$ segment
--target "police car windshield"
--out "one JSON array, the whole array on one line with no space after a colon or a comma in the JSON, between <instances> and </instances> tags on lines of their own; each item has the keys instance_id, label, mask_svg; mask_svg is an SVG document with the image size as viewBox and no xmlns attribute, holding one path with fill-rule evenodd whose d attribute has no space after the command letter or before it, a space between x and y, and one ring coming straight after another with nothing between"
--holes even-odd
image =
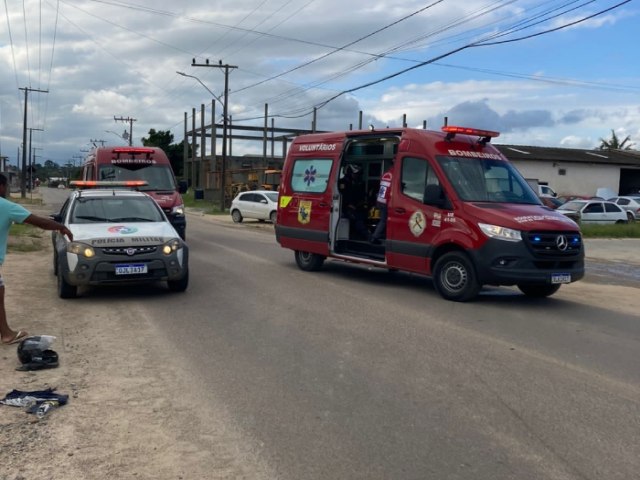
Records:
<instances>
[{"instance_id":1,"label":"police car windshield","mask_svg":"<svg viewBox=\"0 0 640 480\"><path fill-rule=\"evenodd\" d=\"M145 197L125 197L111 196L109 197L80 197L76 199L73 206L70 223L105 223L128 222L160 222L164 220L159 208L151 198Z\"/></svg>"},{"instance_id":2,"label":"police car windshield","mask_svg":"<svg viewBox=\"0 0 640 480\"><path fill-rule=\"evenodd\" d=\"M534 204L541 205L540 201L517 170L509 163L503 160L487 158L472 158L445 156L438 156L437 160L444 171L450 183L456 191L459 198L464 201L512 203L525 204Z\"/></svg>"},{"instance_id":3,"label":"police car windshield","mask_svg":"<svg viewBox=\"0 0 640 480\"><path fill-rule=\"evenodd\" d=\"M147 185L139 188L139 190L153 191L162 190L171 191L176 190L175 180L170 166L166 165L156 165L148 166L132 165L131 168L120 165L102 165L99 170L98 180L103 181L114 181L143 180L147 182Z\"/></svg>"}]
</instances>

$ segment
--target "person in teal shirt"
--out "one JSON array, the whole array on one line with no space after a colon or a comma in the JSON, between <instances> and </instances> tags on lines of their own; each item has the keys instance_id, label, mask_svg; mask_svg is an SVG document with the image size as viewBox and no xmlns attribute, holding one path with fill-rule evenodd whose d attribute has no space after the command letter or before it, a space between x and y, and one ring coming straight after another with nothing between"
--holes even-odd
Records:
<instances>
[{"instance_id":1,"label":"person in teal shirt","mask_svg":"<svg viewBox=\"0 0 640 480\"><path fill-rule=\"evenodd\" d=\"M73 235L67 227L51 219L35 215L20 205L6 199L8 192L7 177L0 173L0 340L3 345L15 344L29 335L25 330L14 331L10 328L7 320L4 300L5 296L5 287L2 275L2 266L6 254L9 230L13 223L27 223L36 226L45 230L55 230L65 235L71 240L73 240Z\"/></svg>"}]
</instances>

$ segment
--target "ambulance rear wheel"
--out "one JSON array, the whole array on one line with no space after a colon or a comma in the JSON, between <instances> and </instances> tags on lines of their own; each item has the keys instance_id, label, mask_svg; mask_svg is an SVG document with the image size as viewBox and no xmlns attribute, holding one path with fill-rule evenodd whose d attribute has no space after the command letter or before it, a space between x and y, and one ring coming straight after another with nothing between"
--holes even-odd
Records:
<instances>
[{"instance_id":1,"label":"ambulance rear wheel","mask_svg":"<svg viewBox=\"0 0 640 480\"><path fill-rule=\"evenodd\" d=\"M523 284L517 286L526 296L536 298L541 298L551 296L559 290L560 286L559 284L550 284L532 285Z\"/></svg>"},{"instance_id":2,"label":"ambulance rear wheel","mask_svg":"<svg viewBox=\"0 0 640 480\"><path fill-rule=\"evenodd\" d=\"M300 251L295 251L295 259L298 266L301 270L308 271L316 271L320 269L324 263L325 257L320 255L308 252Z\"/></svg>"},{"instance_id":3,"label":"ambulance rear wheel","mask_svg":"<svg viewBox=\"0 0 640 480\"><path fill-rule=\"evenodd\" d=\"M476 296L482 287L478 282L474 267L467 255L461 252L449 252L438 259L435 265L433 281L436 289L441 296L447 300L463 302L470 300Z\"/></svg>"}]
</instances>

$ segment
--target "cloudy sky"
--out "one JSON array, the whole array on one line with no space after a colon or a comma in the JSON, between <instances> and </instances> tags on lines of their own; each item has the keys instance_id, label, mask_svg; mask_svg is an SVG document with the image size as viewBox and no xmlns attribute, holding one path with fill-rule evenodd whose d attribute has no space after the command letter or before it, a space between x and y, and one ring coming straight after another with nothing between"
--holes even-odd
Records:
<instances>
[{"instance_id":1,"label":"cloudy sky","mask_svg":"<svg viewBox=\"0 0 640 480\"><path fill-rule=\"evenodd\" d=\"M126 144L121 135L130 125L114 118L133 118L133 143L137 146L150 129L169 130L182 141L184 116L196 108L199 126L201 104L206 104L205 123L211 123L211 93L223 98L224 69L192 66L192 61L235 66L229 70L229 111L234 124L263 125L266 104L277 128L311 128L312 112L316 107L318 130L341 130L357 125L360 111L365 125L399 126L405 114L409 126L439 129L445 116L453 124L501 131L496 143L593 149L614 130L623 139L627 134L640 148L640 5L638 1L433 0L429 2L406 0L205 0L92 0L5 0L0 28L0 153L15 165L23 133L25 87L28 91L28 122L36 163L78 161L94 140L103 140L108 144ZM262 150L261 145L234 145L233 154ZM215 121L220 121L222 110L218 104ZM198 79L178 75L178 70Z\"/></svg>"}]
</instances>

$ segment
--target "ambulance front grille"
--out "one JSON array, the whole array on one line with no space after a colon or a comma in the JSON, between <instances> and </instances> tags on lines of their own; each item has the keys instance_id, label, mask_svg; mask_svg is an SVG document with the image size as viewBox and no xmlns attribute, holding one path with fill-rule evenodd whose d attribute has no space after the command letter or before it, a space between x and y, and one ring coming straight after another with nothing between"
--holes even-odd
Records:
<instances>
[{"instance_id":1,"label":"ambulance front grille","mask_svg":"<svg viewBox=\"0 0 640 480\"><path fill-rule=\"evenodd\" d=\"M565 257L578 255L581 251L583 245L580 233L563 231L545 231L537 232L527 232L524 236L526 242L537 257Z\"/></svg>"}]
</instances>

